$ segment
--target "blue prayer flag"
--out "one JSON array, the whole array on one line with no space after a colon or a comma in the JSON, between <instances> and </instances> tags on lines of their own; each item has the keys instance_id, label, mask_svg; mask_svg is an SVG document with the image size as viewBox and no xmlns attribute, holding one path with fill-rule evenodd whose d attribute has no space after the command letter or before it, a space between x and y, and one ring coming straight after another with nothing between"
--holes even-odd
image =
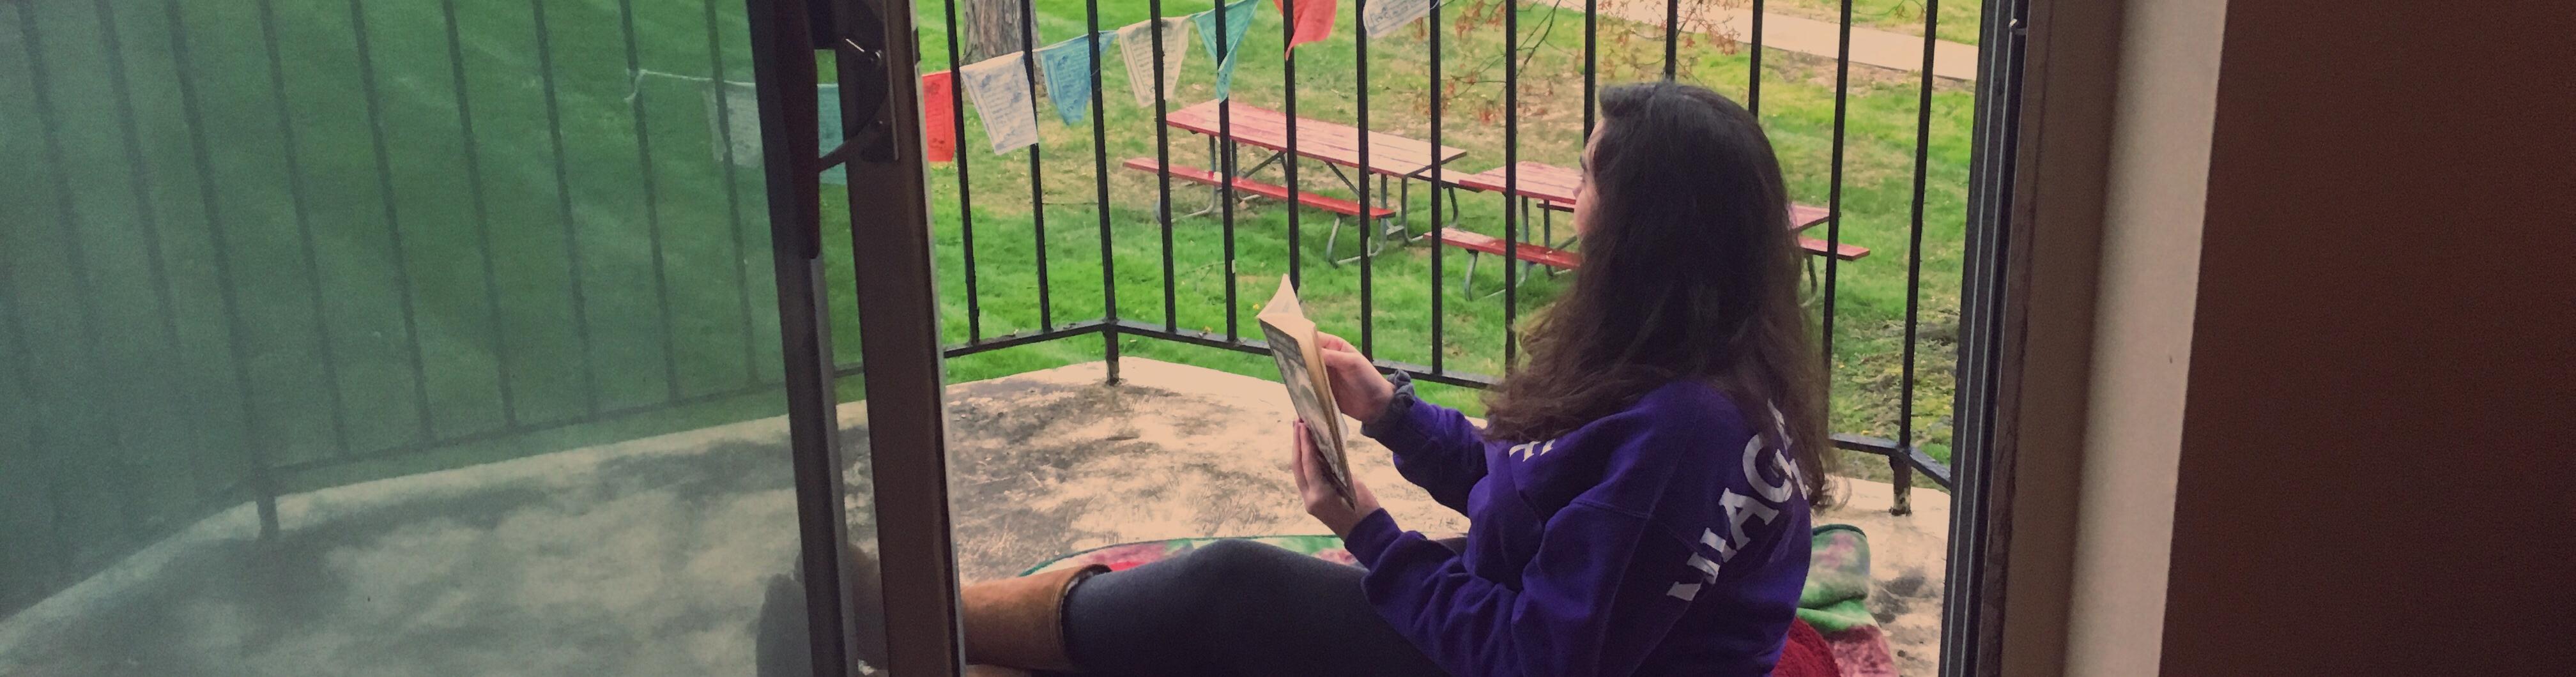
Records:
<instances>
[{"instance_id":1,"label":"blue prayer flag","mask_svg":"<svg viewBox=\"0 0 2576 677\"><path fill-rule=\"evenodd\" d=\"M1240 0L1225 6L1225 45L1221 51L1217 43L1218 29L1215 9L1190 16L1209 55L1219 63L1215 91L1216 98L1223 99L1229 96L1231 78L1242 43L1255 17L1253 0Z\"/></svg>"},{"instance_id":2,"label":"blue prayer flag","mask_svg":"<svg viewBox=\"0 0 2576 677\"><path fill-rule=\"evenodd\" d=\"M1092 88L1091 75L1096 65L1092 58L1093 46L1081 36L1039 49L1037 55L1044 72L1046 89L1062 120L1068 125L1079 124L1085 117L1085 110L1095 93ZM1105 53L1115 41L1116 32L1105 31L1089 37L1099 40L1098 49Z\"/></svg>"}]
</instances>

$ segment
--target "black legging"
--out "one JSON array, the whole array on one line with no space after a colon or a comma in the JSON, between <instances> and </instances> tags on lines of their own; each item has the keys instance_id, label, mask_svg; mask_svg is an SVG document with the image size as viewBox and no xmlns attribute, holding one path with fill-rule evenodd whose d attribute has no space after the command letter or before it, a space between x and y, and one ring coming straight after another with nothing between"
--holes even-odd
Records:
<instances>
[{"instance_id":1,"label":"black legging","mask_svg":"<svg viewBox=\"0 0 2576 677\"><path fill-rule=\"evenodd\" d=\"M1076 585L1065 603L1066 632L1074 661L1091 674L1120 677L1232 675L1250 676L1380 675L1394 677L1435 677L1445 675L1382 618L1366 601L1361 583L1365 571L1259 543L1229 540L1211 543L1172 559L1096 576Z\"/></svg>"}]
</instances>

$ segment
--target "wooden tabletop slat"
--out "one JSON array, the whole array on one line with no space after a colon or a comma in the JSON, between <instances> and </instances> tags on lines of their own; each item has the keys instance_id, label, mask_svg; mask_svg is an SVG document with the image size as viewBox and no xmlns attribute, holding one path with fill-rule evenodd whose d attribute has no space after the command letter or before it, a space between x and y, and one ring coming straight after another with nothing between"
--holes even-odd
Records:
<instances>
[{"instance_id":1,"label":"wooden tabletop slat","mask_svg":"<svg viewBox=\"0 0 2576 677\"><path fill-rule=\"evenodd\" d=\"M1498 167L1481 172L1448 178L1450 183L1480 191L1501 192L1506 190L1507 178L1517 178L1517 194L1570 205L1576 201L1582 179L1578 171L1534 161L1522 161L1515 165L1518 169L1518 177L1507 177L1505 167Z\"/></svg>"},{"instance_id":2,"label":"wooden tabletop slat","mask_svg":"<svg viewBox=\"0 0 2576 677\"><path fill-rule=\"evenodd\" d=\"M1546 201L1553 207L1571 208L1577 201L1581 185L1580 171L1532 161L1524 161L1516 164L1519 169L1516 182L1517 194ZM1485 192L1506 192L1505 168L1497 167L1486 171L1446 178L1447 182L1462 187ZM1794 203L1789 210L1791 230L1804 230L1830 219L1830 212L1824 208Z\"/></svg>"},{"instance_id":3,"label":"wooden tabletop slat","mask_svg":"<svg viewBox=\"0 0 2576 677\"><path fill-rule=\"evenodd\" d=\"M1791 226L1793 230L1803 230L1819 224L1831 218L1830 212L1824 208L1800 204L1793 204L1790 209Z\"/></svg>"},{"instance_id":4,"label":"wooden tabletop slat","mask_svg":"<svg viewBox=\"0 0 2576 677\"><path fill-rule=\"evenodd\" d=\"M1277 111L1246 104L1234 103L1221 125L1218 101L1208 101L1166 114L1167 124L1178 129L1219 137L1230 137L1237 142L1273 150L1287 150L1287 116ZM1297 118L1296 154L1339 165L1358 167L1360 130L1351 126L1308 118ZM1367 134L1370 155L1368 171L1374 173L1404 176L1419 174L1435 163L1430 143L1373 130ZM1466 155L1466 150L1441 145L1437 162L1447 162Z\"/></svg>"}]
</instances>

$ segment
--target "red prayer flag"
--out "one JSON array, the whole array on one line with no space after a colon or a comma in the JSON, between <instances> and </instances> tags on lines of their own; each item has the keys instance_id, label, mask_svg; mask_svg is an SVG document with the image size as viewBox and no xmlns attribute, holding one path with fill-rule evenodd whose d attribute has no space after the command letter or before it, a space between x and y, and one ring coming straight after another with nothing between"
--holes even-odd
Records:
<instances>
[{"instance_id":1,"label":"red prayer flag","mask_svg":"<svg viewBox=\"0 0 2576 677\"><path fill-rule=\"evenodd\" d=\"M926 148L926 159L930 162L950 162L954 160L956 143L955 132L955 114L953 94L953 73L949 70L922 75L923 135Z\"/></svg>"},{"instance_id":2,"label":"red prayer flag","mask_svg":"<svg viewBox=\"0 0 2576 677\"><path fill-rule=\"evenodd\" d=\"M1323 39L1331 35L1337 16L1337 0L1294 0L1293 15L1289 20L1294 27L1287 44L1290 52L1298 45ZM1285 4L1291 0L1274 0L1274 4L1280 6L1283 14L1291 13Z\"/></svg>"}]
</instances>

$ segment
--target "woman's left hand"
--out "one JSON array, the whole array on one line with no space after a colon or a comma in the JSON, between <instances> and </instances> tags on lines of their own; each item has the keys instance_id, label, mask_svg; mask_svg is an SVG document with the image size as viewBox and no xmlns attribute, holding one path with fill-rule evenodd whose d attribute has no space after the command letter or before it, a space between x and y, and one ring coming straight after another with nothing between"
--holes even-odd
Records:
<instances>
[{"instance_id":1,"label":"woman's left hand","mask_svg":"<svg viewBox=\"0 0 2576 677\"><path fill-rule=\"evenodd\" d=\"M1333 531L1338 536L1347 538L1352 528L1363 518L1380 509L1379 501L1355 474L1350 478L1352 498L1347 504L1336 488L1319 459L1305 422L1299 419L1292 427L1292 466L1298 490L1307 512Z\"/></svg>"}]
</instances>

